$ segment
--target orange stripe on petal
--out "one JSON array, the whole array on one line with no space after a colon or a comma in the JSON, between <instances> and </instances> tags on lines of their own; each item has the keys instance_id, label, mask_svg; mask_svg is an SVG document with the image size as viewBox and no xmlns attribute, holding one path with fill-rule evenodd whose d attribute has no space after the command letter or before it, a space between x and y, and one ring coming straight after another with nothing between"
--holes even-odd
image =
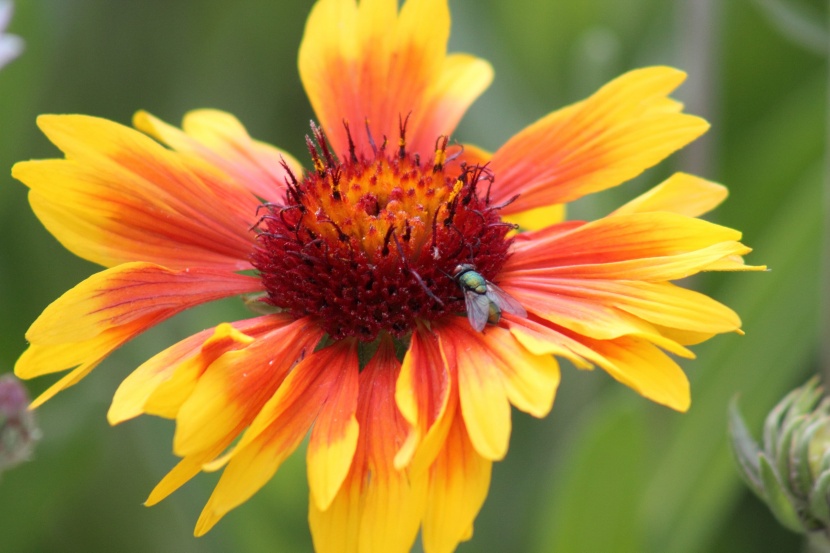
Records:
<instances>
[{"instance_id":1,"label":"orange stripe on petal","mask_svg":"<svg viewBox=\"0 0 830 553\"><path fill-rule=\"evenodd\" d=\"M504 209L505 214L517 213L530 209L572 201L587 194L609 188L631 179L704 133L709 125L702 119L678 112L679 104L667 100L667 96L685 79L685 73L668 67L650 67L629 72L609 83L588 99L553 113L521 131L494 153L491 166L498 178L494 198L497 203L520 193L519 199Z\"/></svg>"},{"instance_id":2,"label":"orange stripe on petal","mask_svg":"<svg viewBox=\"0 0 830 553\"><path fill-rule=\"evenodd\" d=\"M455 550L459 542L471 538L473 523L487 495L491 476L492 462L480 455L469 437L460 413L452 413L452 424L443 449L431 468L426 511L424 515L422 539L425 553L450 553Z\"/></svg>"},{"instance_id":3,"label":"orange stripe on petal","mask_svg":"<svg viewBox=\"0 0 830 553\"><path fill-rule=\"evenodd\" d=\"M654 343L678 355L690 358L695 357L689 350L664 336L650 323L610 303L605 303L594 298L575 295L570 289L568 294L564 293L565 287L552 286L546 281L542 284L535 283L531 285L524 281L519 279L502 284L505 290L519 301L527 310L552 323L582 335L604 340L627 336L638 336Z\"/></svg>"},{"instance_id":4,"label":"orange stripe on petal","mask_svg":"<svg viewBox=\"0 0 830 553\"><path fill-rule=\"evenodd\" d=\"M371 151L363 137L364 122L368 121L374 137L379 141L386 137L395 141L399 134L399 120L408 116L407 133L408 150L426 155L432 154L438 134L450 135L466 109L491 81L493 71L486 62L464 55L446 55L450 24L449 12L446 0L416 0L405 2L398 14L397 0L363 0L358 4L352 0L320 0L314 7L308 19L299 55L300 75L312 105L336 152L341 154L347 151L348 142L342 121L348 121L360 153L371 157Z\"/></svg>"},{"instance_id":5,"label":"orange stripe on petal","mask_svg":"<svg viewBox=\"0 0 830 553\"><path fill-rule=\"evenodd\" d=\"M152 414L174 419L181 405L193 391L199 378L213 361L226 352L246 347L257 338L277 327L290 323L293 319L287 316L268 315L249 320L222 324L212 329L205 330L182 341L156 355L141 365L122 382L115 394L108 415L109 422L114 425L144 413Z\"/></svg>"},{"instance_id":6,"label":"orange stripe on petal","mask_svg":"<svg viewBox=\"0 0 830 553\"><path fill-rule=\"evenodd\" d=\"M199 304L229 296L253 292L261 289L258 279L232 273L199 269L176 271L148 263L129 263L94 274L49 305L25 334L31 345L18 361L15 368L16 374L22 378L31 378L81 365L84 374L115 349L138 334L179 312ZM67 387L81 378L77 377L63 383L62 388Z\"/></svg>"},{"instance_id":7,"label":"orange stripe on petal","mask_svg":"<svg viewBox=\"0 0 830 553\"><path fill-rule=\"evenodd\" d=\"M242 349L234 346L248 347L256 340L273 340L281 338L288 343L281 343L290 351L280 351L269 341L270 346L276 355L291 355L294 346L284 333L272 332L293 324L293 320L290 316L269 315L233 323L233 330L229 330L227 325L220 325L209 339L197 350L192 350L183 362L168 368L162 365L162 358L155 366L168 378L157 386L147 398L143 407L146 413L172 417L176 416L181 406L194 390L199 379L213 362L226 352ZM244 425L258 413L259 406L256 401L251 401L247 415L243 413L240 417L244 424L212 426L214 439L204 448L184 457L155 487L146 501L146 505L154 505L175 491L183 484L201 472L206 464L213 461L234 441ZM194 338L211 332L206 331L177 344L182 350L187 348L181 344L195 345ZM142 365L136 372L142 371Z\"/></svg>"},{"instance_id":8,"label":"orange stripe on petal","mask_svg":"<svg viewBox=\"0 0 830 553\"><path fill-rule=\"evenodd\" d=\"M23 162L14 165L13 176L30 187L30 204L41 222L67 249L84 258L108 267L130 261L149 261L175 269L196 266L236 270L251 268L248 259L255 238L249 228L255 223L258 201L254 195L231 181L223 172L208 164L166 149L148 137L132 129L103 119L77 115L38 117L38 123L44 132L66 155L66 159Z\"/></svg>"},{"instance_id":9,"label":"orange stripe on petal","mask_svg":"<svg viewBox=\"0 0 830 553\"><path fill-rule=\"evenodd\" d=\"M546 416L551 409L560 379L559 363L547 353L540 355L526 348L507 330L498 326L488 326L483 333L476 332L466 324L466 319L461 319L461 323L454 321L459 342L462 335L469 348L480 351L482 355L480 362L492 366L498 370L502 379L509 401L519 409L537 417Z\"/></svg>"},{"instance_id":10,"label":"orange stripe on petal","mask_svg":"<svg viewBox=\"0 0 830 553\"><path fill-rule=\"evenodd\" d=\"M395 395L396 403L402 415L409 425L409 432L395 459L396 468L401 469L413 462L413 471L417 472L430 465L442 446L449 427L445 424L448 405L452 396L453 378L450 374L448 364L441 352L437 335L420 325L412 335L409 348L406 353L396 385Z\"/></svg>"},{"instance_id":11,"label":"orange stripe on petal","mask_svg":"<svg viewBox=\"0 0 830 553\"><path fill-rule=\"evenodd\" d=\"M676 173L663 182L614 211L611 215L616 215L647 212L652 211L667 211L691 217L698 217L712 210L725 200L728 195L728 190L722 185L685 173Z\"/></svg>"},{"instance_id":12,"label":"orange stripe on petal","mask_svg":"<svg viewBox=\"0 0 830 553\"><path fill-rule=\"evenodd\" d=\"M217 110L204 109L189 112L184 118L182 131L143 111L136 113L133 120L134 126L180 153L196 156L219 168L235 179L239 186L244 187L254 194L266 200L273 201L280 199L288 173L283 166L283 161L298 179L302 174L302 167L296 159L286 152L264 143L253 140L244 127L233 115Z\"/></svg>"},{"instance_id":13,"label":"orange stripe on petal","mask_svg":"<svg viewBox=\"0 0 830 553\"><path fill-rule=\"evenodd\" d=\"M262 408L236 446L226 455L207 467L212 470L226 463L222 476L198 520L195 531L196 535L203 535L228 512L248 499L270 479L285 459L294 451L308 431L335 386L343 381L352 364L349 358L354 355L353 344L343 341L310 354L293 368L277 391Z\"/></svg>"},{"instance_id":14,"label":"orange stripe on petal","mask_svg":"<svg viewBox=\"0 0 830 553\"><path fill-rule=\"evenodd\" d=\"M426 477L412 478L408 472L395 469L393 461L397 447L404 439L407 425L397 409L394 400L395 383L401 366L395 358L391 340L382 341L379 350L360 374L358 406L356 416L361 429L357 447L349 474L331 505L325 510L320 510L314 500L310 502L309 518L315 549L318 553L335 552L404 552L409 551L418 531L424 506L426 490Z\"/></svg>"},{"instance_id":15,"label":"orange stripe on petal","mask_svg":"<svg viewBox=\"0 0 830 553\"><path fill-rule=\"evenodd\" d=\"M660 283L629 281L572 280L552 279L548 289L555 294L570 295L617 308L657 325L700 333L716 333L731 332L740 328L741 320L734 311L703 294L682 288L669 283Z\"/></svg>"},{"instance_id":16,"label":"orange stripe on petal","mask_svg":"<svg viewBox=\"0 0 830 553\"><path fill-rule=\"evenodd\" d=\"M573 333L532 317L521 319L507 314L505 318L511 331L522 344L535 353L560 355L569 358L575 354L584 361L575 364L580 368L592 368L585 361L598 365L617 380L652 400L680 411L688 409L690 402L689 384L685 375L675 362L654 345L641 338L624 337L612 340L596 340ZM693 333L673 332L668 335L682 344L684 336L688 338L700 337ZM560 353L563 348L571 352L570 356Z\"/></svg>"},{"instance_id":17,"label":"orange stripe on petal","mask_svg":"<svg viewBox=\"0 0 830 553\"><path fill-rule=\"evenodd\" d=\"M260 336L245 348L227 351L220 355L204 370L192 392L180 408L176 416L176 430L173 443L174 452L182 458L213 447L213 444L227 435L236 435L255 418L263 407L272 397L296 362L312 352L323 332L307 318L292 321L287 317L277 317L278 326Z\"/></svg>"},{"instance_id":18,"label":"orange stripe on petal","mask_svg":"<svg viewBox=\"0 0 830 553\"><path fill-rule=\"evenodd\" d=\"M510 314L504 314L503 319L512 334L524 348L536 355L555 355L567 359L579 369L592 369L593 365L588 361L595 357L595 353L580 342L557 330L543 321L531 315L525 318L516 317Z\"/></svg>"},{"instance_id":19,"label":"orange stripe on petal","mask_svg":"<svg viewBox=\"0 0 830 553\"><path fill-rule=\"evenodd\" d=\"M356 349L351 349L337 360L342 367L330 367L329 370L337 370L338 378L332 384L312 431L307 452L307 470L311 499L317 508L324 510L330 505L347 475L352 462L359 434L357 421L355 414L357 408L359 364Z\"/></svg>"},{"instance_id":20,"label":"orange stripe on petal","mask_svg":"<svg viewBox=\"0 0 830 553\"><path fill-rule=\"evenodd\" d=\"M705 248L685 253L655 257L648 257L617 262L531 269L515 271L510 276L527 276L532 278L542 276L588 279L621 279L651 281L655 282L682 279L702 271L719 270L765 270L763 266L746 266L740 256L750 253L751 249L738 242L728 241Z\"/></svg>"}]
</instances>

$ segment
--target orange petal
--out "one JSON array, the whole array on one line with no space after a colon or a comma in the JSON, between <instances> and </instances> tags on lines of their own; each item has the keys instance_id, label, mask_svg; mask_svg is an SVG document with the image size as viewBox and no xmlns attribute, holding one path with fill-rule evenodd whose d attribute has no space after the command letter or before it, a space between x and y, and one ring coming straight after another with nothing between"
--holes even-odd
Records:
<instances>
[{"instance_id":1,"label":"orange petal","mask_svg":"<svg viewBox=\"0 0 830 553\"><path fill-rule=\"evenodd\" d=\"M736 242L741 236L740 232L698 219L667 212L648 212L610 216L577 227L563 233L556 227L534 233L531 239L516 241L514 248L514 255L508 260L502 273L506 280L511 273L517 273L521 270L541 270L552 274L569 275L586 271L586 267L599 266L596 276L602 276L602 266L615 263L644 259L647 263L657 263L653 258L678 256L729 242L729 248L719 248L718 254L722 256L748 250ZM711 263L716 260L708 258L704 263Z\"/></svg>"},{"instance_id":2,"label":"orange petal","mask_svg":"<svg viewBox=\"0 0 830 553\"><path fill-rule=\"evenodd\" d=\"M187 454L159 483L152 491L145 504L154 505L165 498L194 476L204 469L205 465L215 460L237 437L242 430L258 413L262 405L256 398L251 398L251 402L234 409L225 409L218 417L227 415L235 420L236 424L230 424L224 419L221 424L209 426L211 435L204 440L204 447ZM181 406L194 390L200 378L212 363L227 351L237 351L232 342L225 337L222 330L215 335L218 340L212 343L206 343L200 352L174 367L175 373L154 390L144 405L144 410L149 413L172 417L177 415ZM290 316L269 315L264 317L233 323L235 327L249 333L249 339L241 341L245 347L257 342L268 344L267 348L275 357L289 359L296 351L297 344L283 330L290 326L303 333L305 323L296 323ZM249 375L259 378L264 389L275 387L271 379L280 375L256 374L257 353L262 353L262 347L245 358L251 363ZM269 369L280 370L264 362L259 364ZM213 405L214 410L222 411L222 406ZM253 379L244 378L250 387ZM313 331L306 339L313 341ZM171 369L163 369L165 373L173 372ZM228 338L236 335L230 332ZM314 343L308 343L309 350Z\"/></svg>"},{"instance_id":3,"label":"orange petal","mask_svg":"<svg viewBox=\"0 0 830 553\"><path fill-rule=\"evenodd\" d=\"M459 542L471 538L473 523L487 495L490 482L492 462L479 454L467 433L466 426L459 413L451 413L452 424L444 447L430 470L429 489L424 517L422 537L425 553L450 553L455 550Z\"/></svg>"},{"instance_id":4,"label":"orange petal","mask_svg":"<svg viewBox=\"0 0 830 553\"><path fill-rule=\"evenodd\" d=\"M445 167L450 167L454 164L458 166L464 165L471 166L483 166L490 162L492 153L472 144L450 144L447 149Z\"/></svg>"},{"instance_id":5,"label":"orange petal","mask_svg":"<svg viewBox=\"0 0 830 553\"><path fill-rule=\"evenodd\" d=\"M138 334L179 312L199 304L229 296L253 292L261 289L261 283L255 278L226 272L201 269L174 271L149 263L128 263L93 275L50 304L31 326L26 335L30 345L15 365L15 373L22 378L30 378L79 366L75 370L35 401L38 405L59 391L75 383L110 353Z\"/></svg>"},{"instance_id":6,"label":"orange petal","mask_svg":"<svg viewBox=\"0 0 830 553\"><path fill-rule=\"evenodd\" d=\"M360 374L358 406L356 414L360 429L357 447L349 474L331 505L325 510L320 510L314 500L310 502L309 518L315 549L318 553L333 552L409 552L418 530L425 502L426 477L412 478L406 470L396 470L393 461L397 447L406 436L406 424L396 407L393 394L401 364L395 358L391 340L381 341L379 350Z\"/></svg>"},{"instance_id":7,"label":"orange petal","mask_svg":"<svg viewBox=\"0 0 830 553\"><path fill-rule=\"evenodd\" d=\"M174 452L179 456L184 457L212 447L214 443L227 435L236 435L255 418L266 403L272 397L297 361L312 352L322 335L322 330L307 318L291 321L288 317L279 319L282 324L258 337L257 341L244 348L227 351L213 361L199 378L191 393L181 405L176 416L176 430L173 443Z\"/></svg>"},{"instance_id":8,"label":"orange petal","mask_svg":"<svg viewBox=\"0 0 830 553\"><path fill-rule=\"evenodd\" d=\"M395 466L399 469L408 466L417 452L417 462L413 462L415 472L430 465L442 446L449 427L445 424L446 414L452 393L452 378L449 371L448 363L441 352L437 336L427 328L419 326L412 335L396 385L395 396L397 406L409 427L409 432L395 459Z\"/></svg>"},{"instance_id":9,"label":"orange petal","mask_svg":"<svg viewBox=\"0 0 830 553\"><path fill-rule=\"evenodd\" d=\"M523 346L509 331L498 326L487 326L483 333L477 332L468 325L466 319L454 318L450 322L457 348L462 342L467 344L467 349L479 352L478 365L485 364L496 368L502 380L510 403L525 412L537 417L547 416L552 406L561 375L558 364L549 352L539 355ZM445 330L439 327L438 331L443 343ZM461 365L459 361L459 384L461 376ZM462 411L464 406L462 394Z\"/></svg>"},{"instance_id":10,"label":"orange petal","mask_svg":"<svg viewBox=\"0 0 830 553\"><path fill-rule=\"evenodd\" d=\"M233 450L208 468L214 469L227 461L221 478L206 505L197 523L195 532L197 536L205 533L228 512L248 499L270 479L285 459L294 451L308 431L335 386L343 382L352 365L350 358L354 354L353 345L347 341L342 341L311 354L293 368L277 391L263 407Z\"/></svg>"},{"instance_id":11,"label":"orange petal","mask_svg":"<svg viewBox=\"0 0 830 553\"><path fill-rule=\"evenodd\" d=\"M611 214L616 215L654 211L667 211L691 217L698 217L712 210L725 200L728 195L728 190L722 185L685 173L676 173L663 182L617 209Z\"/></svg>"},{"instance_id":12,"label":"orange petal","mask_svg":"<svg viewBox=\"0 0 830 553\"><path fill-rule=\"evenodd\" d=\"M365 121L379 144L386 137L391 141L398 140L400 120L408 118L406 128L407 150L432 155L438 135L450 135L466 109L489 84L492 78L492 69L486 62L467 55L447 55L446 50L450 26L449 12L446 0L412 0L405 2L398 13L397 0L363 0L358 4L353 0L321 0L315 4L308 19L299 55L300 76L313 108L336 152L343 155L349 147L343 120L350 124L359 154L372 156L367 140L362 139Z\"/></svg>"},{"instance_id":13,"label":"orange petal","mask_svg":"<svg viewBox=\"0 0 830 553\"><path fill-rule=\"evenodd\" d=\"M235 179L237 183L259 197L269 201L279 200L284 189L286 180L289 176L286 166L298 179L302 174L302 167L296 159L286 152L251 138L244 127L233 115L217 110L203 109L190 112L184 116L183 131L167 124L143 111L136 113L133 120L134 126L180 153L200 158L219 168Z\"/></svg>"},{"instance_id":14,"label":"orange petal","mask_svg":"<svg viewBox=\"0 0 830 553\"><path fill-rule=\"evenodd\" d=\"M685 78L685 73L669 67L650 67L629 72L609 83L588 99L550 114L515 135L493 155L491 166L497 177L493 196L497 204L519 194L519 198L503 210L506 215L536 208L572 201L584 195L612 187L633 178L704 133L709 125L702 119L679 112L680 105L666 98Z\"/></svg>"},{"instance_id":15,"label":"orange petal","mask_svg":"<svg viewBox=\"0 0 830 553\"><path fill-rule=\"evenodd\" d=\"M30 187L29 201L38 218L63 245L78 256L108 267L131 261L149 261L174 269L194 266L238 270L251 268L248 259L254 238L250 228L256 221L256 210L259 203L255 196L233 182L221 171L208 164L166 149L148 137L132 129L103 119L77 115L53 116L38 117L38 124L47 136L66 153L66 159L23 162L14 165L12 175Z\"/></svg>"}]
</instances>

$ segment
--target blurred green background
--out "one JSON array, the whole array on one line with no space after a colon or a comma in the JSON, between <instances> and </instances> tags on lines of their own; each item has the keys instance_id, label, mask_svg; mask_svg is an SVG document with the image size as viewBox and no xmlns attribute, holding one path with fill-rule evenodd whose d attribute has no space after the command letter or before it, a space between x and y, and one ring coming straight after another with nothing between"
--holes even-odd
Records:
<instances>
[{"instance_id":1,"label":"blurred green background","mask_svg":"<svg viewBox=\"0 0 830 553\"><path fill-rule=\"evenodd\" d=\"M682 362L692 381L693 406L684 416L649 403L601 373L564 368L563 383L551 416L540 421L516 412L509 457L495 466L490 496L477 520L474 539L458 548L463 552L643 553L800 552L801 538L782 529L738 480L726 442L726 407L735 392L753 430L780 396L819 369L819 305L823 164L827 111L826 2L812 0L450 0L454 28L449 49L474 53L493 62L497 80L467 115L456 136L493 150L519 129L557 107L581 98L620 73L647 64L672 64L690 72L677 96L714 124L708 136L634 182L577 203L572 212L581 217L599 217L680 167L728 185L732 196L710 219L743 230L745 242L755 248L748 261L773 267L769 273L706 275L689 284L734 307L743 317L746 336L723 335L695 349L700 359ZM296 72L296 56L310 2L293 0L25 0L18 2L10 31L26 39L26 52L0 72L0 266L0 373L8 371L25 347L24 330L48 303L98 268L69 254L44 230L28 208L25 188L8 175L14 161L58 155L34 125L37 113L88 113L128 124L134 111L143 108L175 124L189 108L216 107L236 114L253 135L303 157L303 138L312 115ZM148 493L175 461L171 453L172 423L148 417L109 429L104 416L116 384L142 361L179 338L223 320L246 316L243 307L233 300L180 316L119 351L81 384L61 394L37 412L44 433L33 460L0 477L0 553L103 552L310 552L304 455L295 455L254 499L231 513L205 538L193 539L191 530L217 477L203 474L155 508L141 506ZM45 378L27 384L34 395L54 380Z\"/></svg>"}]
</instances>

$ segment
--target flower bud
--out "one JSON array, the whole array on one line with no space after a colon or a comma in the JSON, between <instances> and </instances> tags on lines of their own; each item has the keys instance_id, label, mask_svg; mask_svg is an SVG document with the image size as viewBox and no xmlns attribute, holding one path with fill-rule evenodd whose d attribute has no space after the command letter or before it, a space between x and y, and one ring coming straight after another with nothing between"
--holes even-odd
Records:
<instances>
[{"instance_id":1,"label":"flower bud","mask_svg":"<svg viewBox=\"0 0 830 553\"><path fill-rule=\"evenodd\" d=\"M749 486L769 507L781 524L794 531L801 533L827 532L830 527L830 398L824 397L824 390L815 376L801 387L792 391L769 413L764 424L762 444L758 444L753 440L737 407L737 401L733 400L729 415L729 429L732 447L743 477Z\"/></svg>"},{"instance_id":2,"label":"flower bud","mask_svg":"<svg viewBox=\"0 0 830 553\"><path fill-rule=\"evenodd\" d=\"M24 461L29 459L40 433L35 421L34 413L28 409L29 399L26 389L16 377L11 374L0 375L0 473Z\"/></svg>"}]
</instances>

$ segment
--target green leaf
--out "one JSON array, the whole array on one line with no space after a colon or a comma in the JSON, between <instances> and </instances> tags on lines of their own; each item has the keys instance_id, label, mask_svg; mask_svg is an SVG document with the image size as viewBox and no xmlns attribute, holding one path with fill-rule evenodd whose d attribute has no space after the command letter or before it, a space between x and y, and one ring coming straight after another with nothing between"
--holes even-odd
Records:
<instances>
[{"instance_id":1,"label":"green leaf","mask_svg":"<svg viewBox=\"0 0 830 553\"><path fill-rule=\"evenodd\" d=\"M568 459L554 476L549 505L541 514L537 528L538 533L533 550L542 553L557 551L572 553L593 553L607 551L617 553L642 553L644 546L638 527L638 513L635 507L642 492L647 469L644 461L645 427L642 411L630 393L620 390L613 400L606 403L579 428L579 439L568 445Z\"/></svg>"},{"instance_id":2,"label":"green leaf","mask_svg":"<svg viewBox=\"0 0 830 553\"><path fill-rule=\"evenodd\" d=\"M785 421L775 438L774 448L768 453L775 461L777 473L782 475L783 485L789 485L788 475L790 474L792 462L792 447L796 434L806 421L807 417L803 414L796 418L786 417Z\"/></svg>"},{"instance_id":3,"label":"green leaf","mask_svg":"<svg viewBox=\"0 0 830 553\"><path fill-rule=\"evenodd\" d=\"M817 11L804 4L800 4L791 0L754 0L754 2L766 16L770 24L781 34L797 44L815 53L825 54L828 41L830 37L825 26L821 23L828 19Z\"/></svg>"}]
</instances>

